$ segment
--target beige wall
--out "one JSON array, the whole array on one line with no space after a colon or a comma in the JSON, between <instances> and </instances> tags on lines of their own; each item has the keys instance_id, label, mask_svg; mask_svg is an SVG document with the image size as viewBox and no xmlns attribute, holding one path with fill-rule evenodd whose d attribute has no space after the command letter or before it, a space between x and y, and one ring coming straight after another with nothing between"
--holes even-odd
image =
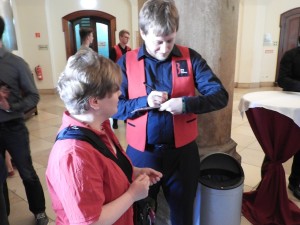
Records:
<instances>
[{"instance_id":1,"label":"beige wall","mask_svg":"<svg viewBox=\"0 0 300 225\"><path fill-rule=\"evenodd\" d=\"M52 90L55 88L58 77L65 65L66 61L65 41L62 29L62 17L72 12L85 9L80 5L79 0L70 0L66 1L56 0L13 0L13 9L16 22L17 38L19 46L19 50L15 53L23 57L29 64L31 69L34 70L34 67L38 64L42 66L44 77L43 81L35 80L39 90ZM137 19L132 19L131 14L137 16L137 3L133 0L97 0L97 6L94 10L102 11L110 14L116 17L117 22L116 41L118 41L118 31L125 28L131 31L132 37L129 44L135 48L135 37L137 29ZM45 50L39 50L39 45L46 46L49 48ZM41 33L41 38L35 38L35 33Z\"/></svg>"},{"instance_id":2,"label":"beige wall","mask_svg":"<svg viewBox=\"0 0 300 225\"><path fill-rule=\"evenodd\" d=\"M14 0L13 3L13 10L15 19L17 39L19 48L16 53L24 58L28 63L33 72L35 66L39 65L43 68L44 80L38 82L36 78L36 83L39 89L50 89L54 87L54 83L52 73L50 53L49 46L49 37L47 23L45 13L45 4L44 0L28 0L24 1L20 0ZM48 50L39 50L39 46L43 47L48 46ZM36 38L34 33L40 33L40 38Z\"/></svg>"},{"instance_id":3,"label":"beige wall","mask_svg":"<svg viewBox=\"0 0 300 225\"><path fill-rule=\"evenodd\" d=\"M61 18L67 14L76 11L85 9L80 6L79 0L16 0L12 0L15 19L17 37L19 49L16 53L26 59L32 70L38 64L42 66L45 77L43 81L36 81L37 85L39 89L54 89L58 77L66 62L65 53L64 33L62 31ZM279 40L279 26L280 14L293 8L300 7L300 0L240 0L239 15L239 26L237 46L237 53L235 79L235 83L242 87L247 87L260 85L263 83L272 84L275 78L278 46L276 44ZM131 37L130 46L136 47L136 39L138 28L137 20L138 10L138 3L144 2L140 0L97 0L97 6L96 10L103 11L116 16L117 20L117 33L121 28L126 28L131 31ZM267 46L262 45L265 33L271 34L273 41L273 45ZM39 45L49 47L45 50L39 50ZM41 38L35 38L35 33L41 33ZM192 3L197 5L197 0Z\"/></svg>"},{"instance_id":4,"label":"beige wall","mask_svg":"<svg viewBox=\"0 0 300 225\"><path fill-rule=\"evenodd\" d=\"M280 29L279 25L280 19L280 15L286 11L295 8L300 7L300 0L240 0L239 29L238 35L235 83L240 87L252 87L268 85L272 85L275 78L276 72L277 56ZM271 45L264 45L263 41L265 34L270 34L273 42Z\"/></svg>"}]
</instances>

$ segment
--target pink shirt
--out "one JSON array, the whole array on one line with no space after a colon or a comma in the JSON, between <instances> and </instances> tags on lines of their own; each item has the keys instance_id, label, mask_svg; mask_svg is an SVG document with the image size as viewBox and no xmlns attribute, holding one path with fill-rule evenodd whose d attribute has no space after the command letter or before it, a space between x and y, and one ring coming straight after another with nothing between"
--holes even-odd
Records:
<instances>
[{"instance_id":1,"label":"pink shirt","mask_svg":"<svg viewBox=\"0 0 300 225\"><path fill-rule=\"evenodd\" d=\"M56 214L56 224L59 225L87 225L97 221L101 215L102 206L114 200L126 192L130 184L126 176L119 166L111 160L100 153L87 142L71 139L60 140L55 143L49 157L46 173L46 179L50 195L52 202L52 206ZM131 206L113 225L133 225L133 211ZM77 121L69 116L68 112L64 112L63 123L60 129L74 125L88 127L82 123ZM106 133L121 150L122 148L110 127L108 119L103 124ZM97 133L103 142L109 147L108 140L104 132L92 130Z\"/></svg>"}]
</instances>

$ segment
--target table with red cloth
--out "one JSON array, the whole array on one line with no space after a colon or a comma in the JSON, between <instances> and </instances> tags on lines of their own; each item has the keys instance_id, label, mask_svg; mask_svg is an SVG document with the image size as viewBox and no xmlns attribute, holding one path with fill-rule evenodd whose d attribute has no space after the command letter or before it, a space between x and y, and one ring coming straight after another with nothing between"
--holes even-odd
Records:
<instances>
[{"instance_id":1,"label":"table with red cloth","mask_svg":"<svg viewBox=\"0 0 300 225\"><path fill-rule=\"evenodd\" d=\"M254 133L266 156L270 160L264 165L262 178L256 190L244 193L243 197L242 212L245 218L255 225L300 225L300 210L292 201L288 199L286 184L285 173L282 164L292 157L296 152L300 150L300 93L279 91L262 91L245 94L241 99L239 105L239 109L242 115L246 113L250 125Z\"/></svg>"}]
</instances>

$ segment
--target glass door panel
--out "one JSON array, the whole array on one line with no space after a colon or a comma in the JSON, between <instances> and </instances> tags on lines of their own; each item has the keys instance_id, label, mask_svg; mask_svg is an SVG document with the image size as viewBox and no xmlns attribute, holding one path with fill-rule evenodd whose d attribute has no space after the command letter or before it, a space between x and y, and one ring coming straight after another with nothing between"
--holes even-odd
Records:
<instances>
[{"instance_id":1,"label":"glass door panel","mask_svg":"<svg viewBox=\"0 0 300 225\"><path fill-rule=\"evenodd\" d=\"M99 54L107 58L109 57L109 44L108 29L108 25L104 24L105 23L96 22L97 44L98 50L98 54Z\"/></svg>"},{"instance_id":2,"label":"glass door panel","mask_svg":"<svg viewBox=\"0 0 300 225\"><path fill-rule=\"evenodd\" d=\"M78 25L75 25L74 29L75 33L75 39L76 47L76 51L78 51L81 46L81 41L79 32L80 28L80 24L76 24Z\"/></svg>"}]
</instances>

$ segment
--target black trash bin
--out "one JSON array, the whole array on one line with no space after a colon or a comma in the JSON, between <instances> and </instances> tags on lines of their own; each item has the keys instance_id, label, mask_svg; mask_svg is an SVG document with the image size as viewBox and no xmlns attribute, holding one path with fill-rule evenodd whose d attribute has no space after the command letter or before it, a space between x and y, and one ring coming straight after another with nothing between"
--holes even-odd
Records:
<instances>
[{"instance_id":1,"label":"black trash bin","mask_svg":"<svg viewBox=\"0 0 300 225\"><path fill-rule=\"evenodd\" d=\"M229 155L224 153L214 153L204 157L200 164L200 173L198 189L198 196L197 194L195 205L196 205L197 200L199 205L195 209L194 214L197 214L196 210L200 210L200 218L194 215L194 224L207 225L240 225L244 177L244 173L240 164L236 159Z\"/></svg>"}]
</instances>

